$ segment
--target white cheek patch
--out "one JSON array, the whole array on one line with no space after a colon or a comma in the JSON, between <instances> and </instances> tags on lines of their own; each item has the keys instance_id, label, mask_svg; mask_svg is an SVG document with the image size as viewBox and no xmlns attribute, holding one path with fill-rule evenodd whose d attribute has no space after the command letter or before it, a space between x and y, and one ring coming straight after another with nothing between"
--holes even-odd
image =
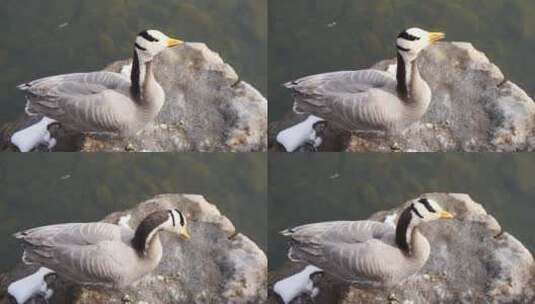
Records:
<instances>
[{"instance_id":1,"label":"white cheek patch","mask_svg":"<svg viewBox=\"0 0 535 304\"><path fill-rule=\"evenodd\" d=\"M137 37L134 45L138 50L143 51L147 51L147 49L150 44L151 43L141 37Z\"/></svg>"},{"instance_id":2,"label":"white cheek patch","mask_svg":"<svg viewBox=\"0 0 535 304\"><path fill-rule=\"evenodd\" d=\"M432 200L428 200L432 208L437 212L443 211L442 210L442 209L438 204L436 201Z\"/></svg>"},{"instance_id":3,"label":"white cheek patch","mask_svg":"<svg viewBox=\"0 0 535 304\"><path fill-rule=\"evenodd\" d=\"M411 45L413 45L412 43L404 39L398 38L396 41L396 46L398 50L403 52L407 52L411 51Z\"/></svg>"},{"instance_id":4,"label":"white cheek patch","mask_svg":"<svg viewBox=\"0 0 535 304\"><path fill-rule=\"evenodd\" d=\"M427 209L422 206L418 205L417 204L416 208L421 215L425 218L426 218L429 212Z\"/></svg>"},{"instance_id":5,"label":"white cheek patch","mask_svg":"<svg viewBox=\"0 0 535 304\"><path fill-rule=\"evenodd\" d=\"M186 226L186 220L183 214L177 209L172 209L174 210L169 210L169 212L173 217L173 223L175 223L175 226L183 227Z\"/></svg>"},{"instance_id":6,"label":"white cheek patch","mask_svg":"<svg viewBox=\"0 0 535 304\"><path fill-rule=\"evenodd\" d=\"M169 210L168 212L170 217L170 226L172 227L176 227L177 225L177 219L178 217L176 216L174 211L173 210Z\"/></svg>"}]
</instances>

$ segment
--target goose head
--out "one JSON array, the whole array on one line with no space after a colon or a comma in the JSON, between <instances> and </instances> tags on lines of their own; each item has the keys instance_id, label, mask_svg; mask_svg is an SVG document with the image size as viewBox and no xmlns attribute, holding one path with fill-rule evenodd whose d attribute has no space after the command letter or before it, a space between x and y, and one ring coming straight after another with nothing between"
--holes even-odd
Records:
<instances>
[{"instance_id":1,"label":"goose head","mask_svg":"<svg viewBox=\"0 0 535 304\"><path fill-rule=\"evenodd\" d=\"M180 40L171 38L161 32L157 30L144 30L139 33L136 38L134 46L135 50L137 53L141 62L151 61L154 56L155 56L167 48L182 45L184 42Z\"/></svg>"},{"instance_id":2,"label":"goose head","mask_svg":"<svg viewBox=\"0 0 535 304\"><path fill-rule=\"evenodd\" d=\"M442 207L435 201L431 199L425 198L419 198L408 207L408 208L412 214L412 221L416 224L423 222L428 222L440 219L452 219L454 215L442 209Z\"/></svg>"},{"instance_id":3,"label":"goose head","mask_svg":"<svg viewBox=\"0 0 535 304\"><path fill-rule=\"evenodd\" d=\"M454 216L450 213L442 209L442 207L434 200L426 198L418 198L411 202L408 207L405 208L399 217L396 228L396 242L399 248L405 252L411 252L411 247L410 243L413 229L422 223L434 221L440 219L452 219Z\"/></svg>"},{"instance_id":4,"label":"goose head","mask_svg":"<svg viewBox=\"0 0 535 304\"><path fill-rule=\"evenodd\" d=\"M430 45L445 38L445 34L441 32L429 32L419 28L410 28L403 31L398 35L396 41L396 45L398 52L403 58L407 62L411 62L416 59L419 53L424 49Z\"/></svg>"},{"instance_id":5,"label":"goose head","mask_svg":"<svg viewBox=\"0 0 535 304\"><path fill-rule=\"evenodd\" d=\"M167 221L161 226L162 230L178 235L182 239L187 240L191 238L187 228L187 224L186 219L182 212L177 209L170 209L166 212L168 212L169 216Z\"/></svg>"}]
</instances>

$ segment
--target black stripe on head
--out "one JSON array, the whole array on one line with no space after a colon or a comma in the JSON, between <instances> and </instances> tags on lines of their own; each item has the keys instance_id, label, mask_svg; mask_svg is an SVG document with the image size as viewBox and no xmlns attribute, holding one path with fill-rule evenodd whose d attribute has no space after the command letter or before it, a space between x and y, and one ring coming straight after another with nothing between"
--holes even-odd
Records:
<instances>
[{"instance_id":1,"label":"black stripe on head","mask_svg":"<svg viewBox=\"0 0 535 304\"><path fill-rule=\"evenodd\" d=\"M185 220L183 214L177 209L174 210L179 214L180 220L180 225L183 226L185 225Z\"/></svg>"},{"instance_id":2,"label":"black stripe on head","mask_svg":"<svg viewBox=\"0 0 535 304\"><path fill-rule=\"evenodd\" d=\"M412 205L411 203L410 210L414 212L418 217L423 218L423 217L415 207L413 203Z\"/></svg>"},{"instance_id":3,"label":"black stripe on head","mask_svg":"<svg viewBox=\"0 0 535 304\"><path fill-rule=\"evenodd\" d=\"M137 35L143 37L144 39L149 41L152 42L156 42L160 41L156 38L150 35L147 30L145 30L141 32Z\"/></svg>"},{"instance_id":4,"label":"black stripe on head","mask_svg":"<svg viewBox=\"0 0 535 304\"><path fill-rule=\"evenodd\" d=\"M431 205L428 199L424 198L422 198L418 200L418 202L424 205L428 211L435 213L436 213L436 211Z\"/></svg>"},{"instance_id":5,"label":"black stripe on head","mask_svg":"<svg viewBox=\"0 0 535 304\"><path fill-rule=\"evenodd\" d=\"M143 47L138 44L137 45L137 41L135 44L135 48L145 51L146 51L146 48Z\"/></svg>"},{"instance_id":6,"label":"black stripe on head","mask_svg":"<svg viewBox=\"0 0 535 304\"><path fill-rule=\"evenodd\" d=\"M400 46L396 44L396 48L400 51L407 52L411 50Z\"/></svg>"},{"instance_id":7,"label":"black stripe on head","mask_svg":"<svg viewBox=\"0 0 535 304\"><path fill-rule=\"evenodd\" d=\"M168 211L171 216L172 220L172 224L174 228L176 226L174 214L173 214L172 210L170 210Z\"/></svg>"},{"instance_id":8,"label":"black stripe on head","mask_svg":"<svg viewBox=\"0 0 535 304\"><path fill-rule=\"evenodd\" d=\"M414 41L418 40L421 38L412 35L405 31L402 31L398 36L398 38L407 39L405 40Z\"/></svg>"}]
</instances>

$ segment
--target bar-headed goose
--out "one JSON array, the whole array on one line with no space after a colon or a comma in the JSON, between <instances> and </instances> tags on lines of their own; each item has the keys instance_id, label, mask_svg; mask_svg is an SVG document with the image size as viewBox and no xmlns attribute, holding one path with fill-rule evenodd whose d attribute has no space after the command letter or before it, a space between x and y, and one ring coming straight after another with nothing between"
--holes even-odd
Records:
<instances>
[{"instance_id":1,"label":"bar-headed goose","mask_svg":"<svg viewBox=\"0 0 535 304\"><path fill-rule=\"evenodd\" d=\"M18 88L26 92L26 112L30 115L42 114L59 122L66 128L81 132L112 132L124 136L132 135L136 133L157 116L165 100L165 94L161 86L156 82L153 72L152 61L155 56L167 48L182 44L182 41L170 38L157 30L146 30L139 33L135 41L134 46L132 69L130 80L118 73L102 71L86 73L65 74L38 79L18 86Z\"/></svg>"},{"instance_id":2,"label":"bar-headed goose","mask_svg":"<svg viewBox=\"0 0 535 304\"><path fill-rule=\"evenodd\" d=\"M417 28L410 28L400 33L396 39L397 55L397 74L396 78L386 72L372 69L353 71L344 71L327 73L309 76L286 83L285 86L293 91L294 97L294 111L298 113L309 113L334 123L345 129L352 131L385 131L387 135L397 134L413 123L419 120L425 113L431 100L431 90L420 74L416 63L416 59L419 53L431 44L444 38L444 33L433 33Z\"/></svg>"},{"instance_id":3,"label":"bar-headed goose","mask_svg":"<svg viewBox=\"0 0 535 304\"><path fill-rule=\"evenodd\" d=\"M14 237L21 240L24 251L22 259L25 264L37 264L51 269L67 279L84 284L101 284L119 288L125 287L135 282L156 268L162 257L162 246L159 236L159 231L166 231L177 235L184 239L190 238L186 225L186 218L179 210L175 209L157 211L148 215L139 225L135 231L123 226L113 224L96 222L92 223L73 223L52 225L35 228L16 233Z\"/></svg>"},{"instance_id":4,"label":"bar-headed goose","mask_svg":"<svg viewBox=\"0 0 535 304\"><path fill-rule=\"evenodd\" d=\"M397 284L422 268L428 259L430 252L430 244L417 228L419 224L440 219L449 219L454 216L443 210L435 201L425 198L415 199L400 215L396 228L389 224L372 221L343 221L327 222L305 225L282 231L282 235L290 237L290 247L288 255L291 260L309 263L343 280L352 282L365 287L389 287Z\"/></svg>"}]
</instances>

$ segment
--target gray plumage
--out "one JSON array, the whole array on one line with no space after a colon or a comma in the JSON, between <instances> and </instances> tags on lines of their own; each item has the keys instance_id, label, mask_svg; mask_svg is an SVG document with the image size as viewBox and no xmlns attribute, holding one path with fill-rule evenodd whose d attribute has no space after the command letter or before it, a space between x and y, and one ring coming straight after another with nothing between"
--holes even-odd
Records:
<instances>
[{"instance_id":1,"label":"gray plumage","mask_svg":"<svg viewBox=\"0 0 535 304\"><path fill-rule=\"evenodd\" d=\"M420 119L425 113L431 100L431 90L420 74L415 60L418 53L430 43L427 32L417 29L409 29L398 36L398 66L397 75L393 76L386 72L370 69L366 70L333 72L309 76L285 83L284 86L292 90L294 97L294 111L298 113L309 113L334 123L347 130L368 131L384 131L388 134L398 133ZM406 40L407 36L417 38L414 40Z\"/></svg>"},{"instance_id":2,"label":"gray plumage","mask_svg":"<svg viewBox=\"0 0 535 304\"><path fill-rule=\"evenodd\" d=\"M365 287L389 287L395 285L415 273L425 265L430 253L430 245L426 238L416 228L420 222L441 218L451 218L449 213L442 211L435 202L431 202L433 211L428 211L422 203L415 202L401 214L396 228L384 223L371 221L343 221L327 222L305 225L282 231L281 234L290 238L288 257L293 261L305 262L316 266L340 279L352 282ZM421 219L417 214L424 215Z\"/></svg>"},{"instance_id":3,"label":"gray plumage","mask_svg":"<svg viewBox=\"0 0 535 304\"><path fill-rule=\"evenodd\" d=\"M112 132L124 136L134 135L157 116L165 100L165 94L162 88L155 80L152 68L152 58L168 46L172 46L175 40L169 38L160 32L150 30L141 32L137 37L134 51L131 81L127 78L118 73L99 71L101 72L80 73L52 76L32 81L18 86L18 88L26 92L26 112L30 115L40 114L58 121L66 128L82 132ZM159 37L155 40L147 40L146 37Z\"/></svg>"},{"instance_id":4,"label":"gray plumage","mask_svg":"<svg viewBox=\"0 0 535 304\"><path fill-rule=\"evenodd\" d=\"M177 210L166 210L153 213L146 217L135 231L122 226L106 223L73 223L52 225L35 228L16 233L14 237L20 240L24 249L23 261L28 264L38 264L54 270L59 275L73 281L85 284L102 284L120 288L132 284L157 267L162 257L162 246L158 232L163 230L181 233L186 226L175 222L171 223L170 216L181 213Z\"/></svg>"},{"instance_id":5,"label":"gray plumage","mask_svg":"<svg viewBox=\"0 0 535 304\"><path fill-rule=\"evenodd\" d=\"M26 111L30 114L41 114L61 122L62 125L68 128L85 132L112 132L124 135L131 135L144 126L146 122L137 104L133 102L129 92L130 82L119 74L110 72L95 72L91 73L83 73L54 76L41 79L19 86L21 90L27 91L27 101ZM150 118L151 114L144 117Z\"/></svg>"}]
</instances>

